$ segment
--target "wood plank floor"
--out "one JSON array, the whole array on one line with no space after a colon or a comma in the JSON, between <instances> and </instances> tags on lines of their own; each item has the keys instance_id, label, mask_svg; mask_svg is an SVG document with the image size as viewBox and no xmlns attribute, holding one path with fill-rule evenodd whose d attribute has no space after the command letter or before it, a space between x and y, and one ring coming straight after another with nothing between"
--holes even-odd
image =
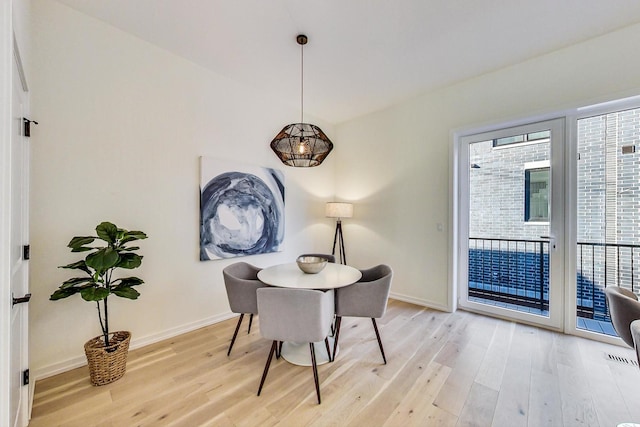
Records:
<instances>
[{"instance_id":1,"label":"wood plank floor","mask_svg":"<svg viewBox=\"0 0 640 427\"><path fill-rule=\"evenodd\" d=\"M225 355L237 319L233 319L130 352L126 376L114 383L99 387L90 386L86 366L39 381L36 386L31 426L304 426L594 426L611 427L623 422L640 422L640 370L635 366L605 359L606 352L634 360L632 350L465 312L445 313L391 300L385 317L378 322L389 364L383 365L370 319L343 318L340 352L336 362L319 366L323 404L317 405L311 368L292 365L281 359L273 362L261 396L256 396L260 378L271 344L259 336L259 321L255 321L250 335L240 333L230 358Z\"/></svg>"}]
</instances>

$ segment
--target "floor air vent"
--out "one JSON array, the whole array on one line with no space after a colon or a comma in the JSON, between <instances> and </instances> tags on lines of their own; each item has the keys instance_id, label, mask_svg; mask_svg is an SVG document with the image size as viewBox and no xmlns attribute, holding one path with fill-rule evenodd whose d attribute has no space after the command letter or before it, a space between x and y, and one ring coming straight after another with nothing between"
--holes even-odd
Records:
<instances>
[{"instance_id":1,"label":"floor air vent","mask_svg":"<svg viewBox=\"0 0 640 427\"><path fill-rule=\"evenodd\" d=\"M637 367L639 366L637 360L630 358L629 358L622 356L609 353L605 353L605 358L608 360L633 366Z\"/></svg>"}]
</instances>

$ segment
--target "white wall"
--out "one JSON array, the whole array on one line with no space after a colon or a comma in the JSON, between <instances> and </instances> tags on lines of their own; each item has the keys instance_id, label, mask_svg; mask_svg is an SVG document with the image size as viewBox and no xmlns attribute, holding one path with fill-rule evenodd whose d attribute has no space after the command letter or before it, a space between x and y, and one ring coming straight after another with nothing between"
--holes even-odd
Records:
<instances>
[{"instance_id":1,"label":"white wall","mask_svg":"<svg viewBox=\"0 0 640 427\"><path fill-rule=\"evenodd\" d=\"M451 132L457 128L500 122L628 96L640 94L640 57L633 54L640 42L640 24L529 61L415 98L392 108L338 126L336 139L350 143L336 156L337 197L355 202L354 218L344 224L349 261L357 265L372 265L379 262L389 263L395 271L392 293L412 301L440 308L452 306L448 296L449 233L452 226L450 208L451 196L449 186Z\"/></svg>"},{"instance_id":2,"label":"white wall","mask_svg":"<svg viewBox=\"0 0 640 427\"><path fill-rule=\"evenodd\" d=\"M32 115L39 123L32 138L31 269L31 349L32 369L38 378L83 362L83 343L100 332L94 304L82 301L79 296L53 302L47 298L72 272L55 268L79 259L65 247L72 236L89 234L104 219L126 228L144 230L150 238L140 243L144 266L134 272L147 282L139 288L142 296L136 301L111 297L111 330L132 330L134 346L223 318L230 313L220 270L238 259L262 266L294 260L303 251L330 251L334 224L324 217L324 202L333 198L334 154L320 167L309 169L288 168L281 164L268 145L277 132L299 114L295 101L288 107L198 66L57 3L47 0L33 1L34 24L33 42ZM285 250L280 253L208 262L199 262L199 156L209 156L277 168L285 172L286 192ZM329 135L334 134L331 126L314 119Z\"/></svg>"}]
</instances>

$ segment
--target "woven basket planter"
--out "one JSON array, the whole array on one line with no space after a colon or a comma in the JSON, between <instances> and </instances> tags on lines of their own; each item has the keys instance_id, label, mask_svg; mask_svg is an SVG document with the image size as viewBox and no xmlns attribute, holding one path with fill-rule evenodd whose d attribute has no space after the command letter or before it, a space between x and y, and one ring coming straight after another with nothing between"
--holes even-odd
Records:
<instances>
[{"instance_id":1,"label":"woven basket planter","mask_svg":"<svg viewBox=\"0 0 640 427\"><path fill-rule=\"evenodd\" d=\"M126 363L131 335L129 331L119 331L111 334L108 347L104 347L104 341L103 336L99 336L92 339L85 343L84 348L89 367L91 383L96 386L108 384L119 379L125 374L126 368Z\"/></svg>"}]
</instances>

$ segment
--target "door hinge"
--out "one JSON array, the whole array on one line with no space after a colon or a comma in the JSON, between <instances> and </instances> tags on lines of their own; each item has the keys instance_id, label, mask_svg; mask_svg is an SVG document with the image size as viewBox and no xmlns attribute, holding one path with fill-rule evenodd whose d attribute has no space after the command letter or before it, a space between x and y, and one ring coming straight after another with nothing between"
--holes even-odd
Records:
<instances>
[{"instance_id":1,"label":"door hinge","mask_svg":"<svg viewBox=\"0 0 640 427\"><path fill-rule=\"evenodd\" d=\"M38 122L36 121L25 118L23 118L24 129L23 130L23 135L26 137L30 137L30 129L31 123L38 125Z\"/></svg>"},{"instance_id":2,"label":"door hinge","mask_svg":"<svg viewBox=\"0 0 640 427\"><path fill-rule=\"evenodd\" d=\"M30 258L30 245L24 245L23 248L23 260L29 260Z\"/></svg>"},{"instance_id":3,"label":"door hinge","mask_svg":"<svg viewBox=\"0 0 640 427\"><path fill-rule=\"evenodd\" d=\"M29 383L29 378L30 374L29 369L27 369L23 371L22 376L22 385L28 385Z\"/></svg>"}]
</instances>

